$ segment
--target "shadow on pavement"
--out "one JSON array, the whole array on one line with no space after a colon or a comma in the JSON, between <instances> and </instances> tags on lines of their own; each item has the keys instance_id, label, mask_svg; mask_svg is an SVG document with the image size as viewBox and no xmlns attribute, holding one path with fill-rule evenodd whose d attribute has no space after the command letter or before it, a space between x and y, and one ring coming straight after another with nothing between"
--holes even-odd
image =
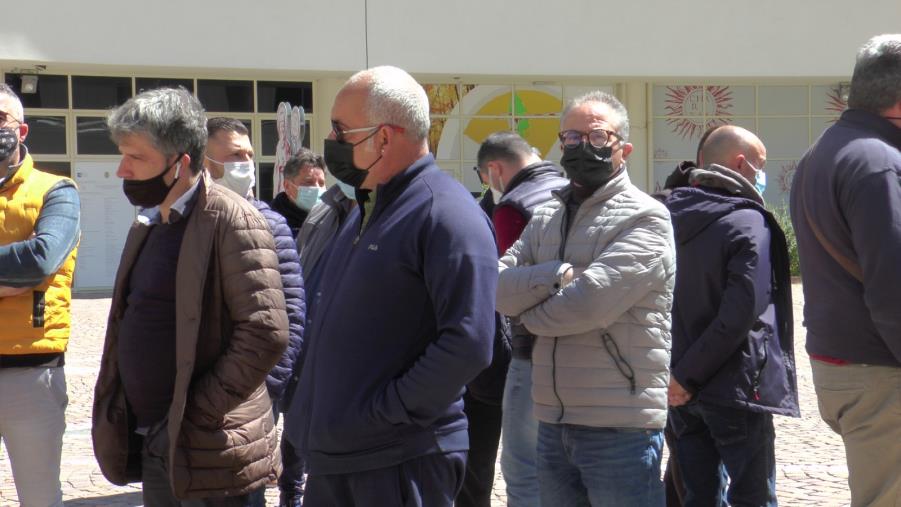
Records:
<instances>
[{"instance_id":1,"label":"shadow on pavement","mask_svg":"<svg viewBox=\"0 0 901 507\"><path fill-rule=\"evenodd\" d=\"M111 495L75 499L64 501L64 507L86 507L103 506L130 507L143 506L142 492L138 491L136 492L115 494Z\"/></svg>"}]
</instances>

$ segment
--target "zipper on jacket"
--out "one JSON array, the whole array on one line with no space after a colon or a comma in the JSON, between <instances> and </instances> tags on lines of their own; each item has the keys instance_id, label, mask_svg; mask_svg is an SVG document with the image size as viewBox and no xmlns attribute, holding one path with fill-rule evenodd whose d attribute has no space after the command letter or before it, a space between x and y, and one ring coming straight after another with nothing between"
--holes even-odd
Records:
<instances>
[{"instance_id":1,"label":"zipper on jacket","mask_svg":"<svg viewBox=\"0 0 901 507\"><path fill-rule=\"evenodd\" d=\"M611 357L618 370L629 381L630 389L630 393L634 395L636 392L636 383L634 371L633 369L622 355L617 344L610 334L606 332L602 335L602 341L606 351Z\"/></svg>"},{"instance_id":2,"label":"zipper on jacket","mask_svg":"<svg viewBox=\"0 0 901 507\"><path fill-rule=\"evenodd\" d=\"M560 406L560 414L557 419L558 424L563 420L565 413L565 407L559 394L557 389L556 368L556 353L559 337L554 337L554 341L552 351L552 391ZM570 207L564 202L564 211L561 223L561 241L558 253L558 257L561 262L564 261L566 242L569 230L570 216Z\"/></svg>"},{"instance_id":3,"label":"zipper on jacket","mask_svg":"<svg viewBox=\"0 0 901 507\"><path fill-rule=\"evenodd\" d=\"M768 361L767 344L767 339L764 335L763 352L763 360L759 368L755 372L752 382L752 398L756 401L760 401L760 378L765 367Z\"/></svg>"},{"instance_id":4,"label":"zipper on jacket","mask_svg":"<svg viewBox=\"0 0 901 507\"><path fill-rule=\"evenodd\" d=\"M552 350L552 388L554 395L558 402L560 406L560 413L557 419L558 424L563 420L565 413L565 407L557 391L556 382L556 353L557 347L558 337L554 337L554 342Z\"/></svg>"}]
</instances>

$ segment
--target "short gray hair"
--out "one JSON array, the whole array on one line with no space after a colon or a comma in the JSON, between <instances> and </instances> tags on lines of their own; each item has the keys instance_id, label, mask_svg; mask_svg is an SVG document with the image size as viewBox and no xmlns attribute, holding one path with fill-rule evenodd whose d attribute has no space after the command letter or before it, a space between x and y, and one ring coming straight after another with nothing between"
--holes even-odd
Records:
<instances>
[{"instance_id":1,"label":"short gray hair","mask_svg":"<svg viewBox=\"0 0 901 507\"><path fill-rule=\"evenodd\" d=\"M189 92L183 88L160 88L143 92L133 97L121 106L110 111L107 122L112 140L117 143L125 136L137 134L146 136L155 147L167 157L183 153L189 154L191 169L196 175L202 168L207 139L207 119L203 108L198 100Z\"/></svg>"},{"instance_id":2,"label":"short gray hair","mask_svg":"<svg viewBox=\"0 0 901 507\"><path fill-rule=\"evenodd\" d=\"M879 113L901 102L901 34L883 34L872 38L864 44L858 53L853 73L848 101L848 106L855 109L859 109L875 113Z\"/></svg>"},{"instance_id":3,"label":"short gray hair","mask_svg":"<svg viewBox=\"0 0 901 507\"><path fill-rule=\"evenodd\" d=\"M611 108L615 115L615 118L611 119L616 133L621 136L624 142L628 142L630 128L629 124L628 113L624 105L613 95L600 90L596 90L584 94L567 102L561 115L561 123L572 109L588 103L600 103L605 104Z\"/></svg>"},{"instance_id":4,"label":"short gray hair","mask_svg":"<svg viewBox=\"0 0 901 507\"><path fill-rule=\"evenodd\" d=\"M391 66L379 66L356 73L344 85L364 85L367 91L366 113L369 121L373 124L389 124L404 128L406 137L415 141L424 141L428 136L430 127L429 106L428 98L422 86L404 70Z\"/></svg>"},{"instance_id":5,"label":"short gray hair","mask_svg":"<svg viewBox=\"0 0 901 507\"><path fill-rule=\"evenodd\" d=\"M283 174L286 179L292 179L296 177L304 167L318 168L324 172L326 167L325 161L323 156L318 154L307 148L303 147L286 162L283 168Z\"/></svg>"},{"instance_id":6,"label":"short gray hair","mask_svg":"<svg viewBox=\"0 0 901 507\"><path fill-rule=\"evenodd\" d=\"M11 99L15 110L10 112L20 123L24 122L24 109L21 100L12 87L5 83L0 83L0 96L5 96Z\"/></svg>"}]
</instances>

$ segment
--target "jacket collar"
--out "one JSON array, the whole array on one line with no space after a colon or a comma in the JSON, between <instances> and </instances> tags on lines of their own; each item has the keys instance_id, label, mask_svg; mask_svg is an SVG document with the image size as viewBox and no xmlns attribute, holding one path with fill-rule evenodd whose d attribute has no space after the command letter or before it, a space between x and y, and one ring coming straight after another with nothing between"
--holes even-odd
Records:
<instances>
[{"instance_id":1,"label":"jacket collar","mask_svg":"<svg viewBox=\"0 0 901 507\"><path fill-rule=\"evenodd\" d=\"M888 143L901 150L901 129L880 115L870 112L858 109L849 109L842 113L840 120L841 123L849 123L862 128L875 132L877 136L883 139Z\"/></svg>"},{"instance_id":2,"label":"jacket collar","mask_svg":"<svg viewBox=\"0 0 901 507\"><path fill-rule=\"evenodd\" d=\"M632 184L628 175L627 167L623 167L619 174L605 184L600 187L587 199L579 206L593 206L608 200L626 189ZM572 192L572 182L561 189L552 192L555 198L565 206Z\"/></svg>"},{"instance_id":3,"label":"jacket collar","mask_svg":"<svg viewBox=\"0 0 901 507\"><path fill-rule=\"evenodd\" d=\"M0 190L18 185L23 183L33 169L33 160L25 145L20 143L20 153L24 150L24 155L18 164L10 167L6 176L0 180Z\"/></svg>"},{"instance_id":4,"label":"jacket collar","mask_svg":"<svg viewBox=\"0 0 901 507\"><path fill-rule=\"evenodd\" d=\"M509 192L522 183L526 181L534 178L540 175L549 174L562 177L562 171L557 165L552 162L543 160L527 166L523 168L515 174L508 184L505 190L505 194Z\"/></svg>"},{"instance_id":5,"label":"jacket collar","mask_svg":"<svg viewBox=\"0 0 901 507\"><path fill-rule=\"evenodd\" d=\"M416 161L403 171L399 173L386 182L377 186L374 193L379 201L376 204L380 207L396 198L409 184L414 179L427 168L435 163L434 157L430 152ZM358 201L362 206L364 202L359 199L369 197L370 192L359 191L358 194L363 194L363 196L358 196Z\"/></svg>"},{"instance_id":6,"label":"jacket collar","mask_svg":"<svg viewBox=\"0 0 901 507\"><path fill-rule=\"evenodd\" d=\"M748 199L762 205L764 204L763 198L753 185L745 178L737 172L726 167L716 164L710 164L705 169L695 168L689 174L689 184L692 186L700 186L717 189L721 189L732 195Z\"/></svg>"}]
</instances>

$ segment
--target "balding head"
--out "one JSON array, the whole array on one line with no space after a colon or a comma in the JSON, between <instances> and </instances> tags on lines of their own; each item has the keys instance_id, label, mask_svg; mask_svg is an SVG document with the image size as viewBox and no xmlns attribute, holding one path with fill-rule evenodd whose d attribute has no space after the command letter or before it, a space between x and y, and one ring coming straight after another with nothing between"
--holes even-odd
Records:
<instances>
[{"instance_id":1,"label":"balding head","mask_svg":"<svg viewBox=\"0 0 901 507\"><path fill-rule=\"evenodd\" d=\"M730 125L726 125L718 128L711 133L704 143L700 153L699 164L703 167L715 164L734 170L753 183L755 178L754 169L762 170L766 162L766 150L760 139L753 133L741 127Z\"/></svg>"},{"instance_id":2,"label":"balding head","mask_svg":"<svg viewBox=\"0 0 901 507\"><path fill-rule=\"evenodd\" d=\"M404 70L391 66L380 66L361 71L353 75L345 84L342 90L361 90L366 94L365 114L372 125L381 124L395 125L403 128L405 136L414 141L426 141L430 126L428 97L420 84Z\"/></svg>"}]
</instances>

